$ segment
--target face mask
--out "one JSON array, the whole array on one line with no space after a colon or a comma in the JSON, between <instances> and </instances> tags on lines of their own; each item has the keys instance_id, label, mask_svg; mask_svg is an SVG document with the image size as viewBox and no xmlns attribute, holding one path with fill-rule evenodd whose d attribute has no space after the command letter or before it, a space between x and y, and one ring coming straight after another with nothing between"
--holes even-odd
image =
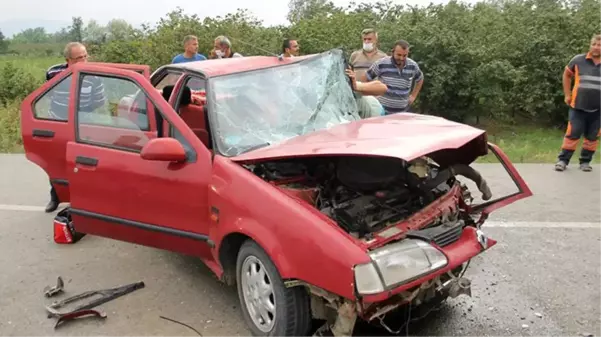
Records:
<instances>
[{"instance_id":1,"label":"face mask","mask_svg":"<svg viewBox=\"0 0 601 337\"><path fill-rule=\"evenodd\" d=\"M222 57L226 54L224 52L220 50L216 50L215 52L218 57Z\"/></svg>"},{"instance_id":2,"label":"face mask","mask_svg":"<svg viewBox=\"0 0 601 337\"><path fill-rule=\"evenodd\" d=\"M373 49L373 43L364 43L363 45L363 49L368 52L371 52Z\"/></svg>"}]
</instances>

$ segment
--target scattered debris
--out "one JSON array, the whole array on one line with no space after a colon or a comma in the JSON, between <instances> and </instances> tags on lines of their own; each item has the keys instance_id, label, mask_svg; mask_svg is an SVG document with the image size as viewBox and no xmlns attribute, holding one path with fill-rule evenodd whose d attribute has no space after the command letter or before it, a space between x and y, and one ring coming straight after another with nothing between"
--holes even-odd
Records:
<instances>
[{"instance_id":1,"label":"scattered debris","mask_svg":"<svg viewBox=\"0 0 601 337\"><path fill-rule=\"evenodd\" d=\"M536 312L535 315L536 316L540 318L541 318L544 316L540 313Z\"/></svg>"},{"instance_id":2,"label":"scattered debris","mask_svg":"<svg viewBox=\"0 0 601 337\"><path fill-rule=\"evenodd\" d=\"M524 324L523 323L522 328L526 329L530 327L526 324Z\"/></svg>"},{"instance_id":3,"label":"scattered debris","mask_svg":"<svg viewBox=\"0 0 601 337\"><path fill-rule=\"evenodd\" d=\"M106 313L105 313L101 311L90 309L86 309L88 310L82 310L73 312L66 314L63 315L59 317L54 327L55 329L60 326L65 324L63 323L74 320L83 317L92 316L104 319L107 317Z\"/></svg>"},{"instance_id":4,"label":"scattered debris","mask_svg":"<svg viewBox=\"0 0 601 337\"><path fill-rule=\"evenodd\" d=\"M523 316L522 315L521 320L526 320L526 318L527 317Z\"/></svg>"},{"instance_id":5,"label":"scattered debris","mask_svg":"<svg viewBox=\"0 0 601 337\"><path fill-rule=\"evenodd\" d=\"M579 334L584 337L594 337L594 335L590 333L587 332Z\"/></svg>"},{"instance_id":6,"label":"scattered debris","mask_svg":"<svg viewBox=\"0 0 601 337\"><path fill-rule=\"evenodd\" d=\"M489 307L488 309L489 311L493 311L494 309L494 307Z\"/></svg>"},{"instance_id":7,"label":"scattered debris","mask_svg":"<svg viewBox=\"0 0 601 337\"><path fill-rule=\"evenodd\" d=\"M195 332L200 336L204 336L201 333L194 328L186 324L163 316L158 316L162 319L163 319L179 324L184 326L187 327Z\"/></svg>"},{"instance_id":8,"label":"scattered debris","mask_svg":"<svg viewBox=\"0 0 601 337\"><path fill-rule=\"evenodd\" d=\"M61 301L56 301L46 307L49 314L47 318L58 317L78 311L92 308L132 292L145 286L144 282L138 282L123 286L104 290L88 291L71 297ZM100 298L94 300L86 304L82 305L71 311L62 313L56 310L56 309L69 303L93 296L95 295L100 295Z\"/></svg>"},{"instance_id":9,"label":"scattered debris","mask_svg":"<svg viewBox=\"0 0 601 337\"><path fill-rule=\"evenodd\" d=\"M51 297L62 292L63 292L64 287L64 283L62 277L58 275L57 284L57 285L53 287L47 286L44 289L44 293L46 297Z\"/></svg>"}]
</instances>

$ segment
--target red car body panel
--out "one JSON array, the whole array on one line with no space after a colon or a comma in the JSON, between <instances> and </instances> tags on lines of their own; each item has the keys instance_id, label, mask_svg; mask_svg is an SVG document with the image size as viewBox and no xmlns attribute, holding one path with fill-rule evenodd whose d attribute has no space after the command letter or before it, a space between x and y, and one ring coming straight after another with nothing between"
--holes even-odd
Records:
<instances>
[{"instance_id":1,"label":"red car body panel","mask_svg":"<svg viewBox=\"0 0 601 337\"><path fill-rule=\"evenodd\" d=\"M69 122L42 121L34 118L30 107L36 98L67 74L62 74L33 93L24 101L21 120L27 158L45 170L51 178L68 179L70 197L73 221L78 231L110 238L197 256L219 277L225 272L222 262L224 243L234 236L249 236L268 253L283 278L300 280L348 299L356 299L353 266L371 261L367 252L404 236L407 230L421 228L445 212L462 205L459 188L453 188L445 195L407 219L377 233L371 241L363 241L352 237L331 219L303 200L300 195L266 182L240 165L244 163L298 157L334 155L358 155L396 157L407 161L427 155L439 163L471 163L490 149L500 159L519 189L516 194L471 207L472 212L481 212L483 220L489 212L531 195L531 191L501 150L486 141L485 131L437 117L412 114L402 114L366 119L315 132L231 158L224 157L208 149L173 108L176 94L167 103L142 73L133 72L131 67L95 64L79 64L69 70L77 80L79 72L114 75L131 80L139 86L157 109L148 109L149 121L159 112L164 116L163 131L175 127L194 153L193 160L180 163L143 160L138 152L120 150L119 145L140 150L149 139L162 137L155 122L151 122L149 132L114 130L104 127L80 126L79 136L91 135L114 148L93 145L77 138L74 107L69 108ZM483 251L472 228L465 228L459 241L442 248L450 263L437 272L378 294L362 297L364 304L384 301L403 290L419 284L463 263ZM193 62L168 66L173 68L192 69L210 77L297 62L308 57L280 60L275 57L251 57ZM55 139L33 139L33 129L55 129ZM391 236L378 235L393 227L399 231ZM78 81L72 81L71 96L76 98ZM181 76L172 92L179 92L184 80ZM489 238L489 247L496 243Z\"/></svg>"}]
</instances>

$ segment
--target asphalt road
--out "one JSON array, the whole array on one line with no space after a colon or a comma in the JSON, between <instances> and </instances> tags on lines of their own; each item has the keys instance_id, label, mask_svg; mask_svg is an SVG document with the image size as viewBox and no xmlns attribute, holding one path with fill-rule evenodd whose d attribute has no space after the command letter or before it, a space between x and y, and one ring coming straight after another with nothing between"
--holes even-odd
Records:
<instances>
[{"instance_id":1,"label":"asphalt road","mask_svg":"<svg viewBox=\"0 0 601 337\"><path fill-rule=\"evenodd\" d=\"M97 237L87 236L77 244L61 246L53 243L51 222L54 214L45 214L42 210L48 199L48 184L46 175L19 155L0 155L0 280L0 335L197 335L192 330L159 317L166 316L192 326L204 335L249 335L241 316L235 289L220 284L203 264L191 257ZM518 336L600 334L600 247L601 243L600 166L591 173L580 172L574 167L563 173L554 172L550 165L532 165L516 165L536 196L493 213L485 231L500 242L493 249L473 261L466 275L472 280L472 297L462 297L450 301L424 323L417 324L401 334L433 335ZM54 331L54 320L46 318L44 306L52 301L43 296L43 287L54 284L60 274L65 281L66 296L94 289L102 289L139 281L145 281L145 288L100 306L109 316L104 322L91 319L71 323ZM512 192L505 186L509 181L499 165L475 165L489 181L493 191ZM381 331L359 326L356 334L386 334Z\"/></svg>"}]
</instances>

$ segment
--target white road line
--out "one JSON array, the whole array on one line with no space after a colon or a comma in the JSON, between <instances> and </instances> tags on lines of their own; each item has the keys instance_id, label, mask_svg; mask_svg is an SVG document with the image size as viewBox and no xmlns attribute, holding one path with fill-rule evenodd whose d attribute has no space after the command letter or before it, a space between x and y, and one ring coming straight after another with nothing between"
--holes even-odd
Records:
<instances>
[{"instance_id":1,"label":"white road line","mask_svg":"<svg viewBox=\"0 0 601 337\"><path fill-rule=\"evenodd\" d=\"M485 230L487 228L575 228L594 229L596 228L601 229L601 222L551 222L529 221L492 221L490 220L485 222L482 228ZM0 211L16 211L39 212L45 212L45 206L18 205L12 205L0 204Z\"/></svg>"},{"instance_id":2,"label":"white road line","mask_svg":"<svg viewBox=\"0 0 601 337\"><path fill-rule=\"evenodd\" d=\"M509 221L505 222L497 221L487 221L482 225L482 229L491 228L500 228L498 227L507 228L596 228L601 229L601 222L551 222L529 221L523 221L515 222Z\"/></svg>"},{"instance_id":3,"label":"white road line","mask_svg":"<svg viewBox=\"0 0 601 337\"><path fill-rule=\"evenodd\" d=\"M0 204L0 210L13 211L22 211L39 212L43 212L45 211L45 207L41 206L21 205L10 205Z\"/></svg>"}]
</instances>

